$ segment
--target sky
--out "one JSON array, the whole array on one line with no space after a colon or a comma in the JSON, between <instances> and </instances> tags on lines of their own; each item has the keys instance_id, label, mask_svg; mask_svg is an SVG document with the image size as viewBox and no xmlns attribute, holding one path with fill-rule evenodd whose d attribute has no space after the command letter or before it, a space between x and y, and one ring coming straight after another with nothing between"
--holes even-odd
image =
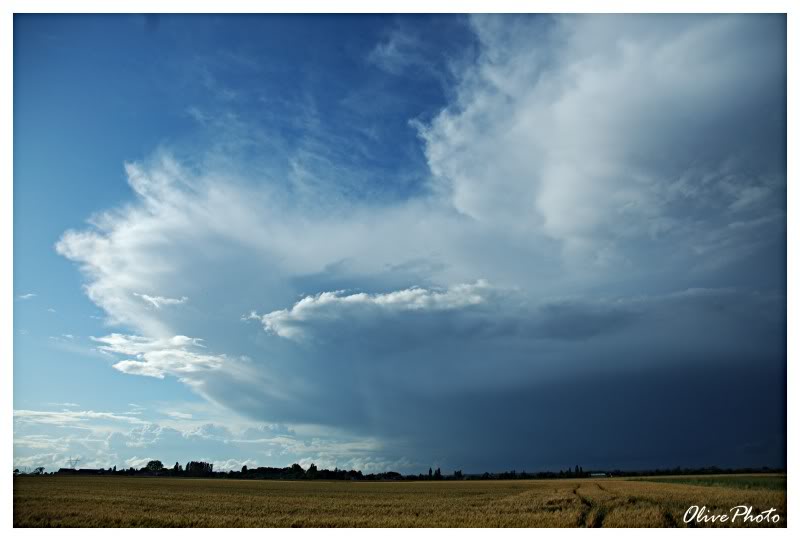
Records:
<instances>
[{"instance_id":1,"label":"sky","mask_svg":"<svg viewBox=\"0 0 800 541\"><path fill-rule=\"evenodd\" d=\"M464 472L677 467L786 467L786 20L784 15L525 15L511 16L219 15L14 15L14 467L58 469L77 457L81 467L140 467L148 461L210 460L218 470L291 465L418 473L431 467Z\"/></svg>"}]
</instances>

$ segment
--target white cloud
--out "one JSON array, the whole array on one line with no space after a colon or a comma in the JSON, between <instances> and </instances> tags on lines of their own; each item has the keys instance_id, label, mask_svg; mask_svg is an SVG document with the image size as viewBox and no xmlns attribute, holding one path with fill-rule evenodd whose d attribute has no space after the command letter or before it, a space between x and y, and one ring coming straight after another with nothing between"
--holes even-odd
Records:
<instances>
[{"instance_id":1,"label":"white cloud","mask_svg":"<svg viewBox=\"0 0 800 541\"><path fill-rule=\"evenodd\" d=\"M104 344L98 348L110 353L119 353L127 355L139 355L146 352L159 351L167 349L180 349L191 346L197 347L201 347L200 340L180 335L165 339L149 339L144 337L132 335L125 335L116 333L100 338L90 337L96 342Z\"/></svg>"},{"instance_id":2,"label":"white cloud","mask_svg":"<svg viewBox=\"0 0 800 541\"><path fill-rule=\"evenodd\" d=\"M20 295L17 297L22 300L28 300L32 298L38 296L34 293L28 293Z\"/></svg>"},{"instance_id":3,"label":"white cloud","mask_svg":"<svg viewBox=\"0 0 800 541\"><path fill-rule=\"evenodd\" d=\"M140 420L134 424L127 416L111 413L81 412L56 412L15 410L14 467L34 467L43 466L52 471L67 466L67 458L80 458L80 467L140 467L150 460L159 459L169 468L176 461L183 465L190 460L205 460L214 463L215 470L240 469L243 464L250 466L286 466L309 457L322 463L341 468L358 461L369 469L369 456L379 456L384 449L377 441L349 439L323 428L298 427L298 431L279 425L266 425L242 419L232 414L223 413L212 423L203 414L201 419L173 418L158 421ZM208 410L207 406L195 405L196 412Z\"/></svg>"},{"instance_id":4,"label":"white cloud","mask_svg":"<svg viewBox=\"0 0 800 541\"><path fill-rule=\"evenodd\" d=\"M479 61L461 74L457 100L427 125L419 125L429 163L441 190L450 195L458 211L489 225L527 232L533 242L539 235L558 241L567 257L609 266L637 257L623 245L638 238L669 244L678 256L691 239L716 229L715 219L728 208L737 211L771 200L778 204L786 183L778 142L754 136L746 125L762 126L758 114L781 114L785 67L780 55L783 39L778 18L692 16L688 17L583 16L508 18L476 15L472 22L482 46ZM743 50L730 44L755 35L756 46ZM695 176L688 185L680 180L686 173ZM689 185L691 194L677 189Z\"/></svg>"},{"instance_id":5,"label":"white cloud","mask_svg":"<svg viewBox=\"0 0 800 541\"><path fill-rule=\"evenodd\" d=\"M325 292L303 298L290 309L277 310L263 316L252 312L248 319L260 318L266 330L282 337L297 339L302 337L303 324L324 321L372 318L400 312L417 311L442 311L458 309L485 303L493 292L488 283L482 280L472 284L459 284L442 291L431 290L418 287L381 294L356 293L347 295L343 292Z\"/></svg>"},{"instance_id":6,"label":"white cloud","mask_svg":"<svg viewBox=\"0 0 800 541\"><path fill-rule=\"evenodd\" d=\"M75 425L80 426L84 423L97 420L116 421L135 424L143 423L139 418L132 417L109 412L96 412L91 410L83 411L64 410L56 412L28 410L14 410L14 423L27 423L61 425Z\"/></svg>"},{"instance_id":7,"label":"white cloud","mask_svg":"<svg viewBox=\"0 0 800 541\"><path fill-rule=\"evenodd\" d=\"M166 339L150 339L139 336L114 333L107 336L98 338L92 337L93 340L104 345L98 347L101 351L135 357L117 362L112 366L117 370L130 374L162 378L167 374L173 375L188 381L191 376L203 372L216 371L226 362L226 357L199 353L195 350L202 347L201 340L179 335Z\"/></svg>"},{"instance_id":8,"label":"white cloud","mask_svg":"<svg viewBox=\"0 0 800 541\"><path fill-rule=\"evenodd\" d=\"M193 418L193 415L189 413L185 413L176 411L165 411L164 413L170 417L178 419L184 419L184 420Z\"/></svg>"},{"instance_id":9,"label":"white cloud","mask_svg":"<svg viewBox=\"0 0 800 541\"><path fill-rule=\"evenodd\" d=\"M133 293L133 295L141 298L152 305L157 309L159 309L167 305L177 305L182 304L188 301L188 297L184 296L179 298L173 298L158 296L152 296L144 294L137 293Z\"/></svg>"},{"instance_id":10,"label":"white cloud","mask_svg":"<svg viewBox=\"0 0 800 541\"><path fill-rule=\"evenodd\" d=\"M140 469L145 466L151 461L156 459L150 457L142 457L134 456L125 460L124 462L127 467L132 467L136 469Z\"/></svg>"}]
</instances>

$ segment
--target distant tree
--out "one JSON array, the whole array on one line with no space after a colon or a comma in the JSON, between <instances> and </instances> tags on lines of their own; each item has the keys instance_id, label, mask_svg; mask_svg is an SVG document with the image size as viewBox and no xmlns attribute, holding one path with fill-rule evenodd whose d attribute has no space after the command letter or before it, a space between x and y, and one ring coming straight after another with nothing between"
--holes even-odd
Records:
<instances>
[{"instance_id":1,"label":"distant tree","mask_svg":"<svg viewBox=\"0 0 800 541\"><path fill-rule=\"evenodd\" d=\"M441 480L442 478L442 476L440 468L437 468L434 473L433 478L437 480Z\"/></svg>"},{"instance_id":2,"label":"distant tree","mask_svg":"<svg viewBox=\"0 0 800 541\"><path fill-rule=\"evenodd\" d=\"M33 470L33 474L36 475L42 475L44 472L45 468L43 467L37 467Z\"/></svg>"},{"instance_id":3,"label":"distant tree","mask_svg":"<svg viewBox=\"0 0 800 541\"><path fill-rule=\"evenodd\" d=\"M160 460L150 460L145 467L146 470L150 472L159 472L164 469L163 464Z\"/></svg>"},{"instance_id":4,"label":"distant tree","mask_svg":"<svg viewBox=\"0 0 800 541\"><path fill-rule=\"evenodd\" d=\"M16 468L13 471L13 472L15 475L20 473L20 470Z\"/></svg>"},{"instance_id":5,"label":"distant tree","mask_svg":"<svg viewBox=\"0 0 800 541\"><path fill-rule=\"evenodd\" d=\"M242 474L247 474L248 470L248 469L247 465L243 465L241 469Z\"/></svg>"},{"instance_id":6,"label":"distant tree","mask_svg":"<svg viewBox=\"0 0 800 541\"><path fill-rule=\"evenodd\" d=\"M306 472L306 477L310 479L312 479L316 478L318 473L318 469L316 465L312 463Z\"/></svg>"},{"instance_id":7,"label":"distant tree","mask_svg":"<svg viewBox=\"0 0 800 541\"><path fill-rule=\"evenodd\" d=\"M115 464L113 467L113 470L111 471L116 472L117 470L117 468Z\"/></svg>"},{"instance_id":8,"label":"distant tree","mask_svg":"<svg viewBox=\"0 0 800 541\"><path fill-rule=\"evenodd\" d=\"M432 468L429 468L428 477L431 478L433 477L433 472Z\"/></svg>"},{"instance_id":9,"label":"distant tree","mask_svg":"<svg viewBox=\"0 0 800 541\"><path fill-rule=\"evenodd\" d=\"M458 480L463 479L463 474L461 470L455 470L454 473L453 477Z\"/></svg>"},{"instance_id":10,"label":"distant tree","mask_svg":"<svg viewBox=\"0 0 800 541\"><path fill-rule=\"evenodd\" d=\"M213 473L213 464L201 461L190 461L186 466L185 470L187 474L194 475L198 475L202 476L209 475Z\"/></svg>"},{"instance_id":11,"label":"distant tree","mask_svg":"<svg viewBox=\"0 0 800 541\"><path fill-rule=\"evenodd\" d=\"M183 471L183 468L180 463L176 461L175 465L173 467L173 472L178 473Z\"/></svg>"}]
</instances>

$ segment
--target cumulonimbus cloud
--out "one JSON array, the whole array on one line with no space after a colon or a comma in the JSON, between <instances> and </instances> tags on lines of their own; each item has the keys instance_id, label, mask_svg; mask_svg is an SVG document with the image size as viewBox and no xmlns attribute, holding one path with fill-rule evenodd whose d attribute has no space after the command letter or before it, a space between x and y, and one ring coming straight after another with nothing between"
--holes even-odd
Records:
<instances>
[{"instance_id":1,"label":"cumulonimbus cloud","mask_svg":"<svg viewBox=\"0 0 800 541\"><path fill-rule=\"evenodd\" d=\"M658 18L614 17L476 17L471 24L481 46L477 62L458 67L453 101L427 123L417 123L431 175L428 190L388 202L328 195L323 187L294 192L283 182L208 165L189 167L165 152L125 168L135 199L130 205L94 216L88 229L67 231L56 245L58 252L81 266L88 295L123 332L96 339L122 372L159 378L175 376L213 402L258 420L325 425L389 440L400 436L414 452L467 457L469 450L527 453L536 441L560 441L558 429L539 421L541 412L582 402L560 403L547 386L556 381L591 388L592 378L628 376L626 389L654 388L647 374L675 365L766 368L773 378L785 357L784 268L761 262L782 260L785 249L785 25L776 17L699 16ZM635 414L620 405L613 410L618 423L642 426ZM490 412L531 429L517 439ZM476 437L454 450L455 435L492 432L498 439ZM252 309L267 333L239 321L241 314ZM142 292L181 295L172 299ZM181 309L157 309L182 303Z\"/></svg>"}]
</instances>

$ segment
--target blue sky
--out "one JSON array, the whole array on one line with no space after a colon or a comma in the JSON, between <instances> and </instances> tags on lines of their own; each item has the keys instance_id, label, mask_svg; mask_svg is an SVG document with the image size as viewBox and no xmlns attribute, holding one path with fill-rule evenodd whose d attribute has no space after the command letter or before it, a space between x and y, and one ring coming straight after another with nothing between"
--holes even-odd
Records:
<instances>
[{"instance_id":1,"label":"blue sky","mask_svg":"<svg viewBox=\"0 0 800 541\"><path fill-rule=\"evenodd\" d=\"M431 466L465 471L621 467L786 465L786 36L783 16L157 16L16 15L14 21L14 459L17 466L58 468L75 455L87 466L138 465L154 457L168 463L204 458L223 468L292 464L419 473Z\"/></svg>"}]
</instances>

